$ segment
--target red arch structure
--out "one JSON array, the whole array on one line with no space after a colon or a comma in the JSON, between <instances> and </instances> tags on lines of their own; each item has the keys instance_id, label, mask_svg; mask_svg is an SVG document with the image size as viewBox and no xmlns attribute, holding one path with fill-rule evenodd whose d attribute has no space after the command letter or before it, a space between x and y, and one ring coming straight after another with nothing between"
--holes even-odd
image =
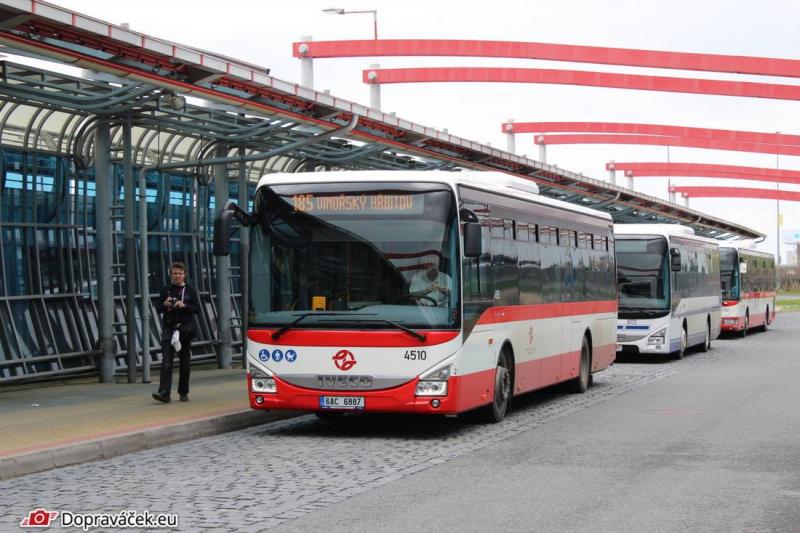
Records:
<instances>
[{"instance_id":1,"label":"red arch structure","mask_svg":"<svg viewBox=\"0 0 800 533\"><path fill-rule=\"evenodd\" d=\"M669 77L570 70L491 67L427 67L423 68L373 69L363 70L362 81L368 84L426 83L443 82L489 82L569 85L683 93L788 100L800 100L800 86L752 82Z\"/></svg>"},{"instance_id":2,"label":"red arch structure","mask_svg":"<svg viewBox=\"0 0 800 533\"><path fill-rule=\"evenodd\" d=\"M720 178L800 184L800 171L772 169L766 168L695 163L606 163L606 170L620 170L628 177L695 177Z\"/></svg>"},{"instance_id":3,"label":"red arch structure","mask_svg":"<svg viewBox=\"0 0 800 533\"><path fill-rule=\"evenodd\" d=\"M594 133L617 134L654 135L676 137L694 138L721 141L800 145L800 135L733 130L703 128L667 125L631 123L589 122L507 122L502 124L502 133Z\"/></svg>"},{"instance_id":4,"label":"red arch structure","mask_svg":"<svg viewBox=\"0 0 800 533\"><path fill-rule=\"evenodd\" d=\"M567 134L563 135L536 135L533 141L537 144L551 145L566 144L606 144L651 145L710 149L772 154L800 156L800 146L709 140L705 139L648 135L585 134Z\"/></svg>"},{"instance_id":5,"label":"red arch structure","mask_svg":"<svg viewBox=\"0 0 800 533\"><path fill-rule=\"evenodd\" d=\"M424 56L522 58L529 59L658 68L773 76L788 77L800 77L800 61L789 59L632 49L526 42L470 40L393 39L382 40L305 41L293 43L293 56L299 58L340 58L351 57Z\"/></svg>"},{"instance_id":6,"label":"red arch structure","mask_svg":"<svg viewBox=\"0 0 800 533\"><path fill-rule=\"evenodd\" d=\"M700 198L743 198L794 201L800 201L800 192L794 191L782 191L774 189L741 188L737 187L691 186L672 186L669 191L679 193L684 197L689 198L693 197Z\"/></svg>"}]
</instances>

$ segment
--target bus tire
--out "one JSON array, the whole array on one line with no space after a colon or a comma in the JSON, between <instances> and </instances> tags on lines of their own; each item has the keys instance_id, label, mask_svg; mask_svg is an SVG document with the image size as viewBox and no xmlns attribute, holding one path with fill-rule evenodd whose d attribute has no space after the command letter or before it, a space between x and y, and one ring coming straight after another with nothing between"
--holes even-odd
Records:
<instances>
[{"instance_id":1,"label":"bus tire","mask_svg":"<svg viewBox=\"0 0 800 533\"><path fill-rule=\"evenodd\" d=\"M707 321L706 336L704 341L699 350L704 353L709 351L711 348L711 331L710 318L708 318Z\"/></svg>"},{"instance_id":2,"label":"bus tire","mask_svg":"<svg viewBox=\"0 0 800 533\"><path fill-rule=\"evenodd\" d=\"M580 394L584 393L589 388L591 371L591 352L588 340L585 335L582 342L578 377L572 380L568 384L568 389L571 393Z\"/></svg>"},{"instance_id":3,"label":"bus tire","mask_svg":"<svg viewBox=\"0 0 800 533\"><path fill-rule=\"evenodd\" d=\"M749 328L749 309L748 309L745 316L743 328L740 333L740 337L743 338L747 337L748 332Z\"/></svg>"},{"instance_id":4,"label":"bus tire","mask_svg":"<svg viewBox=\"0 0 800 533\"><path fill-rule=\"evenodd\" d=\"M493 398L493 402L481 409L480 418L483 422L494 423L500 422L505 418L509 405L513 388L511 367L512 361L508 354L506 348L502 348L495 371L495 377Z\"/></svg>"},{"instance_id":5,"label":"bus tire","mask_svg":"<svg viewBox=\"0 0 800 533\"><path fill-rule=\"evenodd\" d=\"M760 329L761 329L761 331L765 332L768 330L770 319L770 311L768 305L766 309L765 319L763 324Z\"/></svg>"},{"instance_id":6,"label":"bus tire","mask_svg":"<svg viewBox=\"0 0 800 533\"><path fill-rule=\"evenodd\" d=\"M683 359L686 353L688 346L688 336L686 324L684 323L682 327L681 339L681 343L678 351L674 353L674 358L677 360Z\"/></svg>"}]
</instances>

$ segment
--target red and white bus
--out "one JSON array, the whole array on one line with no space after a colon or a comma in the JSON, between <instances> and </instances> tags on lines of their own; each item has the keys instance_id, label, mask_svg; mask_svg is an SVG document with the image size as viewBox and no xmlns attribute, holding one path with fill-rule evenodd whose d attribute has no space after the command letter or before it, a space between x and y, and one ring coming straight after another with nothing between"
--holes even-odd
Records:
<instances>
[{"instance_id":1,"label":"red and white bus","mask_svg":"<svg viewBox=\"0 0 800 533\"><path fill-rule=\"evenodd\" d=\"M566 381L576 393L591 385L591 374L609 367L615 358L617 305L612 221L607 214L541 196L534 182L499 173L409 171L351 171L267 175L261 179L255 194L253 213L246 214L230 202L215 223L215 253L225 254L231 216L250 224L250 280L247 364L250 405L255 409L303 409L326 415L351 411L457 414L478 408L489 421L502 421L512 396Z\"/></svg>"},{"instance_id":2,"label":"red and white bus","mask_svg":"<svg viewBox=\"0 0 800 533\"><path fill-rule=\"evenodd\" d=\"M777 282L775 266L775 260L773 255L742 246L737 247L720 247L720 255L722 290L722 306L721 327L724 332L737 332L744 338L751 327L758 327L765 331L774 318L776 311L776 288Z\"/></svg>"}]
</instances>

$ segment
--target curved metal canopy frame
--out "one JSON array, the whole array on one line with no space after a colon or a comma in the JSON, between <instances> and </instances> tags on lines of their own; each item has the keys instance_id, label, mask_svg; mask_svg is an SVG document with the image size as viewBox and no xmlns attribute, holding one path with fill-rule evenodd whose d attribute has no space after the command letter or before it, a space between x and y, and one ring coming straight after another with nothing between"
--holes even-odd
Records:
<instances>
[{"instance_id":1,"label":"curved metal canopy frame","mask_svg":"<svg viewBox=\"0 0 800 533\"><path fill-rule=\"evenodd\" d=\"M791 59L649 50L528 42L471 40L404 39L312 41L294 42L292 48L294 57L319 59L326 58L404 56L497 57L644 67L773 76L800 77L800 61Z\"/></svg>"},{"instance_id":2,"label":"curved metal canopy frame","mask_svg":"<svg viewBox=\"0 0 800 533\"><path fill-rule=\"evenodd\" d=\"M534 143L538 145L593 144L641 145L683 147L732 151L800 156L800 146L750 143L746 142L723 141L695 138L673 137L650 135L601 134L557 134L553 135L538 135L534 137Z\"/></svg>"},{"instance_id":3,"label":"curved metal canopy frame","mask_svg":"<svg viewBox=\"0 0 800 533\"><path fill-rule=\"evenodd\" d=\"M654 135L662 136L705 139L712 141L721 141L795 145L800 145L800 135L705 128L667 125L632 123L598 122L505 122L501 128L503 133L533 133L537 134L556 133L592 133L615 134Z\"/></svg>"},{"instance_id":4,"label":"curved metal canopy frame","mask_svg":"<svg viewBox=\"0 0 800 533\"><path fill-rule=\"evenodd\" d=\"M515 68L499 67L422 67L424 68L368 69L362 72L362 82L369 84L480 82L573 85L580 86L727 96L790 100L800 100L800 86L754 82L672 77L556 69Z\"/></svg>"},{"instance_id":5,"label":"curved metal canopy frame","mask_svg":"<svg viewBox=\"0 0 800 533\"><path fill-rule=\"evenodd\" d=\"M795 201L800 202L800 191L785 191L774 189L744 188L736 187L689 186L672 186L669 191L679 193L684 197L695 198L738 198L759 199L774 200Z\"/></svg>"}]
</instances>

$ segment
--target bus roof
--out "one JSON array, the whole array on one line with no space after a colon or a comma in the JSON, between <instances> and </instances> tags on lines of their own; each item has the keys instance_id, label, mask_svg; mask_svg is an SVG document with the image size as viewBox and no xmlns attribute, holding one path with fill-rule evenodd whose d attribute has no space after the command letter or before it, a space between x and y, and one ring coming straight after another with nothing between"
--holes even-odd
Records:
<instances>
[{"instance_id":1,"label":"bus roof","mask_svg":"<svg viewBox=\"0 0 800 533\"><path fill-rule=\"evenodd\" d=\"M757 255L764 258L768 258L774 260L775 255L771 253L758 250L754 247L756 245L751 241L743 241L745 242L733 243L725 243L724 247L721 244L720 249L733 249L739 252L745 252L752 255Z\"/></svg>"},{"instance_id":2,"label":"bus roof","mask_svg":"<svg viewBox=\"0 0 800 533\"><path fill-rule=\"evenodd\" d=\"M614 224L614 232L616 236L631 235L654 236L661 236L669 239L673 237L678 237L694 241L712 244L719 245L720 241L696 235L691 227L677 224Z\"/></svg>"},{"instance_id":3,"label":"bus roof","mask_svg":"<svg viewBox=\"0 0 800 533\"><path fill-rule=\"evenodd\" d=\"M500 172L462 171L458 172L436 171L382 171L339 171L296 173L275 173L262 176L257 187L269 185L344 182L396 182L400 181L432 183L445 183L455 190L458 184L481 190L511 196L568 211L588 215L607 222L612 223L611 214L540 195L535 182Z\"/></svg>"}]
</instances>

